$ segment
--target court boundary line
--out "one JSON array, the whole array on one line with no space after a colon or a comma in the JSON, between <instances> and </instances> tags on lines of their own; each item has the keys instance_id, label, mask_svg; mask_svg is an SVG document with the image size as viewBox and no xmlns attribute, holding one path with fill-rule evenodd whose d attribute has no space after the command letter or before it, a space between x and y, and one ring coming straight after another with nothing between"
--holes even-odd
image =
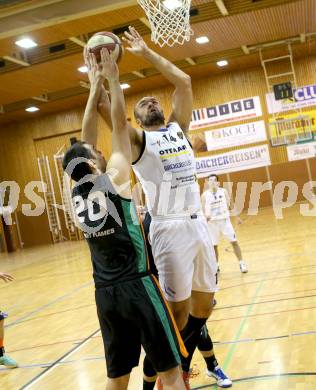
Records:
<instances>
[{"instance_id":1,"label":"court boundary line","mask_svg":"<svg viewBox=\"0 0 316 390\"><path fill-rule=\"evenodd\" d=\"M238 340L243 331L247 321L253 308L255 301L261 290L265 280L261 280L255 292L252 300L252 304L248 307L237 330L235 334L234 340ZM235 352L237 347L237 344L232 344L227 354L223 364L223 368L225 371L227 367L228 367Z\"/></svg>"},{"instance_id":2,"label":"court boundary line","mask_svg":"<svg viewBox=\"0 0 316 390\"><path fill-rule=\"evenodd\" d=\"M281 298L272 300L264 301L260 301L252 303L245 303L237 305L225 306L220 307L216 307L214 310L218 311L220 310L236 308L248 306L254 304L252 305L257 305L269 303L279 302L291 300L302 299L307 298L311 298L316 297L316 294L312 294L314 295L296 296L297 297Z\"/></svg>"},{"instance_id":3,"label":"court boundary line","mask_svg":"<svg viewBox=\"0 0 316 390\"><path fill-rule=\"evenodd\" d=\"M33 315L38 313L54 304L59 302L85 288L89 286L94 282L90 281L89 281L65 294L39 307L34 310L29 312L26 314L22 316L17 318L17 319L10 323L5 325L5 328L8 328L17 325L21 323L26 319L33 316Z\"/></svg>"},{"instance_id":4,"label":"court boundary line","mask_svg":"<svg viewBox=\"0 0 316 390\"><path fill-rule=\"evenodd\" d=\"M277 378L295 377L310 376L316 376L316 372L304 372L300 373L294 372L293 373L289 373L269 374L257 376L253 376L235 379L232 379L233 383L239 382L243 382L261 380L265 380ZM213 384L199 385L197 386L199 387L192 387L192 390L198 390L202 389L213 388L211 387L217 388L217 384L215 383L211 383Z\"/></svg>"},{"instance_id":5,"label":"court boundary line","mask_svg":"<svg viewBox=\"0 0 316 390\"><path fill-rule=\"evenodd\" d=\"M24 390L29 389L29 388L40 380L56 367L58 367L59 362L60 363L82 347L89 341L99 332L100 332L100 328L99 328L83 340L78 344L55 361L43 371L34 377L21 387L20 386L19 390Z\"/></svg>"}]
</instances>

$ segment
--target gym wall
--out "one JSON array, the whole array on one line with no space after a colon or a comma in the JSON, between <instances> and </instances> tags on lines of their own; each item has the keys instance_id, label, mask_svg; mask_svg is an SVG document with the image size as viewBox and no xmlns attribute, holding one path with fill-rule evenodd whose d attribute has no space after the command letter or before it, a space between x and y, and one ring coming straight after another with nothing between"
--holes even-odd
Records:
<instances>
[{"instance_id":1,"label":"gym wall","mask_svg":"<svg viewBox=\"0 0 316 390\"><path fill-rule=\"evenodd\" d=\"M39 217L24 217L21 212L21 204L31 202L25 198L24 191L25 185L30 181L40 179L37 163L37 158L43 152L49 156L53 172L53 164L52 155L74 135L79 135L84 107L40 117L36 117L23 122L14 122L0 127L0 173L1 181L8 180L15 180L21 188L18 212L22 237L26 247L51 242L46 214ZM194 109L218 104L236 99L260 95L263 117L257 119L263 119L267 125L269 117L265 101L266 85L262 67L257 67L233 72L225 71L221 74L193 80L194 100ZM268 140L261 144L269 144L272 165L268 168L259 168L220 176L222 180L235 182L242 181L250 183L254 181L266 182L269 174L274 183L284 180L295 180L300 188L309 178L306 161L288 162L285 147L271 147ZM129 116L133 116L133 106L144 95L153 95L160 99L166 115L170 112L170 96L172 92L171 86L132 95L126 97ZM315 82L316 66L316 57L309 57L295 61L295 68L299 85L307 85ZM99 124L99 143L98 147L108 158L111 148L111 136L109 131L100 119ZM261 199L260 206L271 206L271 198L269 193L263 193ZM312 178L316 181L316 165L315 158L309 160L311 169ZM221 150L220 152L241 148L254 146L250 145ZM211 155L211 152L200 152L197 156ZM253 120L234 122L234 124L252 122ZM246 199L249 199L250 185L248 185Z\"/></svg>"}]
</instances>

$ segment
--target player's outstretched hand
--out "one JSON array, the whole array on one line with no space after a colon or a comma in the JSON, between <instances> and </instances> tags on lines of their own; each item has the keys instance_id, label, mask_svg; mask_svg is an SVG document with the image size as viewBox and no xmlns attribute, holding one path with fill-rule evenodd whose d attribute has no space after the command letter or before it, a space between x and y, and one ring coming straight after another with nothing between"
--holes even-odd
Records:
<instances>
[{"instance_id":1,"label":"player's outstretched hand","mask_svg":"<svg viewBox=\"0 0 316 390\"><path fill-rule=\"evenodd\" d=\"M133 54L140 56L144 55L148 50L148 46L147 45L143 39L134 27L129 26L129 31L124 31L125 37L122 37L123 41L127 43L130 46L125 49Z\"/></svg>"},{"instance_id":2,"label":"player's outstretched hand","mask_svg":"<svg viewBox=\"0 0 316 390\"><path fill-rule=\"evenodd\" d=\"M85 46L84 51L84 57L85 65L87 66L88 70L88 76L91 87L96 86L100 84L103 84L104 80L101 69L100 65L98 64L95 56L93 53L89 53Z\"/></svg>"},{"instance_id":3,"label":"player's outstretched hand","mask_svg":"<svg viewBox=\"0 0 316 390\"><path fill-rule=\"evenodd\" d=\"M10 275L5 273L0 272L0 279L4 280L6 283L11 281L15 279Z\"/></svg>"},{"instance_id":4,"label":"player's outstretched hand","mask_svg":"<svg viewBox=\"0 0 316 390\"><path fill-rule=\"evenodd\" d=\"M100 62L101 68L102 76L108 80L114 80L112 79L118 80L119 78L119 72L117 64L114 58L114 56L113 52L110 53L107 49L103 48L102 47L101 54L101 64Z\"/></svg>"}]
</instances>

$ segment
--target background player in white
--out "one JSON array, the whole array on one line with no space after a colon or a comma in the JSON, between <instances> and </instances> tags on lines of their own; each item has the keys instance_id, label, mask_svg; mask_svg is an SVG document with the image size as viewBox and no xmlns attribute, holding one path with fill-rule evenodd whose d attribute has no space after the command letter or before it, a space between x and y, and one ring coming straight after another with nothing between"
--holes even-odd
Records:
<instances>
[{"instance_id":1,"label":"background player in white","mask_svg":"<svg viewBox=\"0 0 316 390\"><path fill-rule=\"evenodd\" d=\"M217 262L219 261L218 250L218 245L222 234L231 244L235 254L239 262L239 266L242 273L247 273L248 269L246 264L242 257L241 249L236 238L236 234L230 219L230 213L229 208L230 202L228 193L226 189L221 187L218 178L217 174L213 174L208 177L208 188L202 195L202 204L204 212L208 222L209 229L216 254Z\"/></svg>"},{"instance_id":2,"label":"background player in white","mask_svg":"<svg viewBox=\"0 0 316 390\"><path fill-rule=\"evenodd\" d=\"M130 127L130 134L134 171L141 183L146 196L147 207L153 219L150 232L153 253L159 274L159 281L172 310L190 356L183 364L188 389L188 375L191 359L200 337L201 330L211 312L214 293L217 289L216 284L217 264L206 221L202 212L199 187L196 178L194 153L185 135L188 130L192 112L192 90L190 77L170 62L150 49L134 28L130 27L129 32L125 32L125 41L129 46L127 50L148 60L175 88L172 98L172 110L166 126L164 114L157 100L153 97L144 97L136 104L134 112L137 123L143 130ZM219 367L214 356L213 374L219 385L226 384L229 380ZM99 105L99 111L110 127L106 95L103 93L103 101ZM89 135L90 143L95 142L93 134Z\"/></svg>"}]
</instances>

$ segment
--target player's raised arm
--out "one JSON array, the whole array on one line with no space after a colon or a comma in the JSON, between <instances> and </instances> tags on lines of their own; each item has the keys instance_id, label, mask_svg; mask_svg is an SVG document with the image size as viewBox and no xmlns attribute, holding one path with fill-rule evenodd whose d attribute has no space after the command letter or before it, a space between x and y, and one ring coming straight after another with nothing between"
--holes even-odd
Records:
<instances>
[{"instance_id":1,"label":"player's raised arm","mask_svg":"<svg viewBox=\"0 0 316 390\"><path fill-rule=\"evenodd\" d=\"M133 27L129 27L129 32L125 32L125 36L123 39L129 46L127 50L136 55L142 56L150 62L158 70L159 70L166 79L174 85L175 89L172 101L172 112L169 119L169 122L174 121L178 123L184 132L188 131L192 113L192 93L191 80L190 76L185 73L169 61L150 49L139 34Z\"/></svg>"},{"instance_id":2,"label":"player's raised arm","mask_svg":"<svg viewBox=\"0 0 316 390\"><path fill-rule=\"evenodd\" d=\"M130 167L132 158L131 153L131 146L129 136L129 128L126 116L126 112L124 95L119 80L119 73L117 65L113 57L106 49L102 49L101 53L102 63L102 74L108 81L111 98L111 117L113 133L112 134L112 154L107 166L107 172L111 177L112 181L118 186L121 186L125 184L129 186L130 174Z\"/></svg>"},{"instance_id":3,"label":"player's raised arm","mask_svg":"<svg viewBox=\"0 0 316 390\"><path fill-rule=\"evenodd\" d=\"M103 85L104 79L102 75L100 70L100 66L98 65L94 54L88 53L85 56L85 61L87 65L88 69L88 73L90 84L90 88L89 97L86 106L83 119L82 127L81 140L95 147L97 143L97 137L98 133L97 128L97 107L101 91L101 86Z\"/></svg>"},{"instance_id":4,"label":"player's raised arm","mask_svg":"<svg viewBox=\"0 0 316 390\"><path fill-rule=\"evenodd\" d=\"M97 108L99 113L111 131L112 131L111 109L111 104L109 95L106 90L104 86L102 86L101 89L100 95Z\"/></svg>"}]
</instances>

